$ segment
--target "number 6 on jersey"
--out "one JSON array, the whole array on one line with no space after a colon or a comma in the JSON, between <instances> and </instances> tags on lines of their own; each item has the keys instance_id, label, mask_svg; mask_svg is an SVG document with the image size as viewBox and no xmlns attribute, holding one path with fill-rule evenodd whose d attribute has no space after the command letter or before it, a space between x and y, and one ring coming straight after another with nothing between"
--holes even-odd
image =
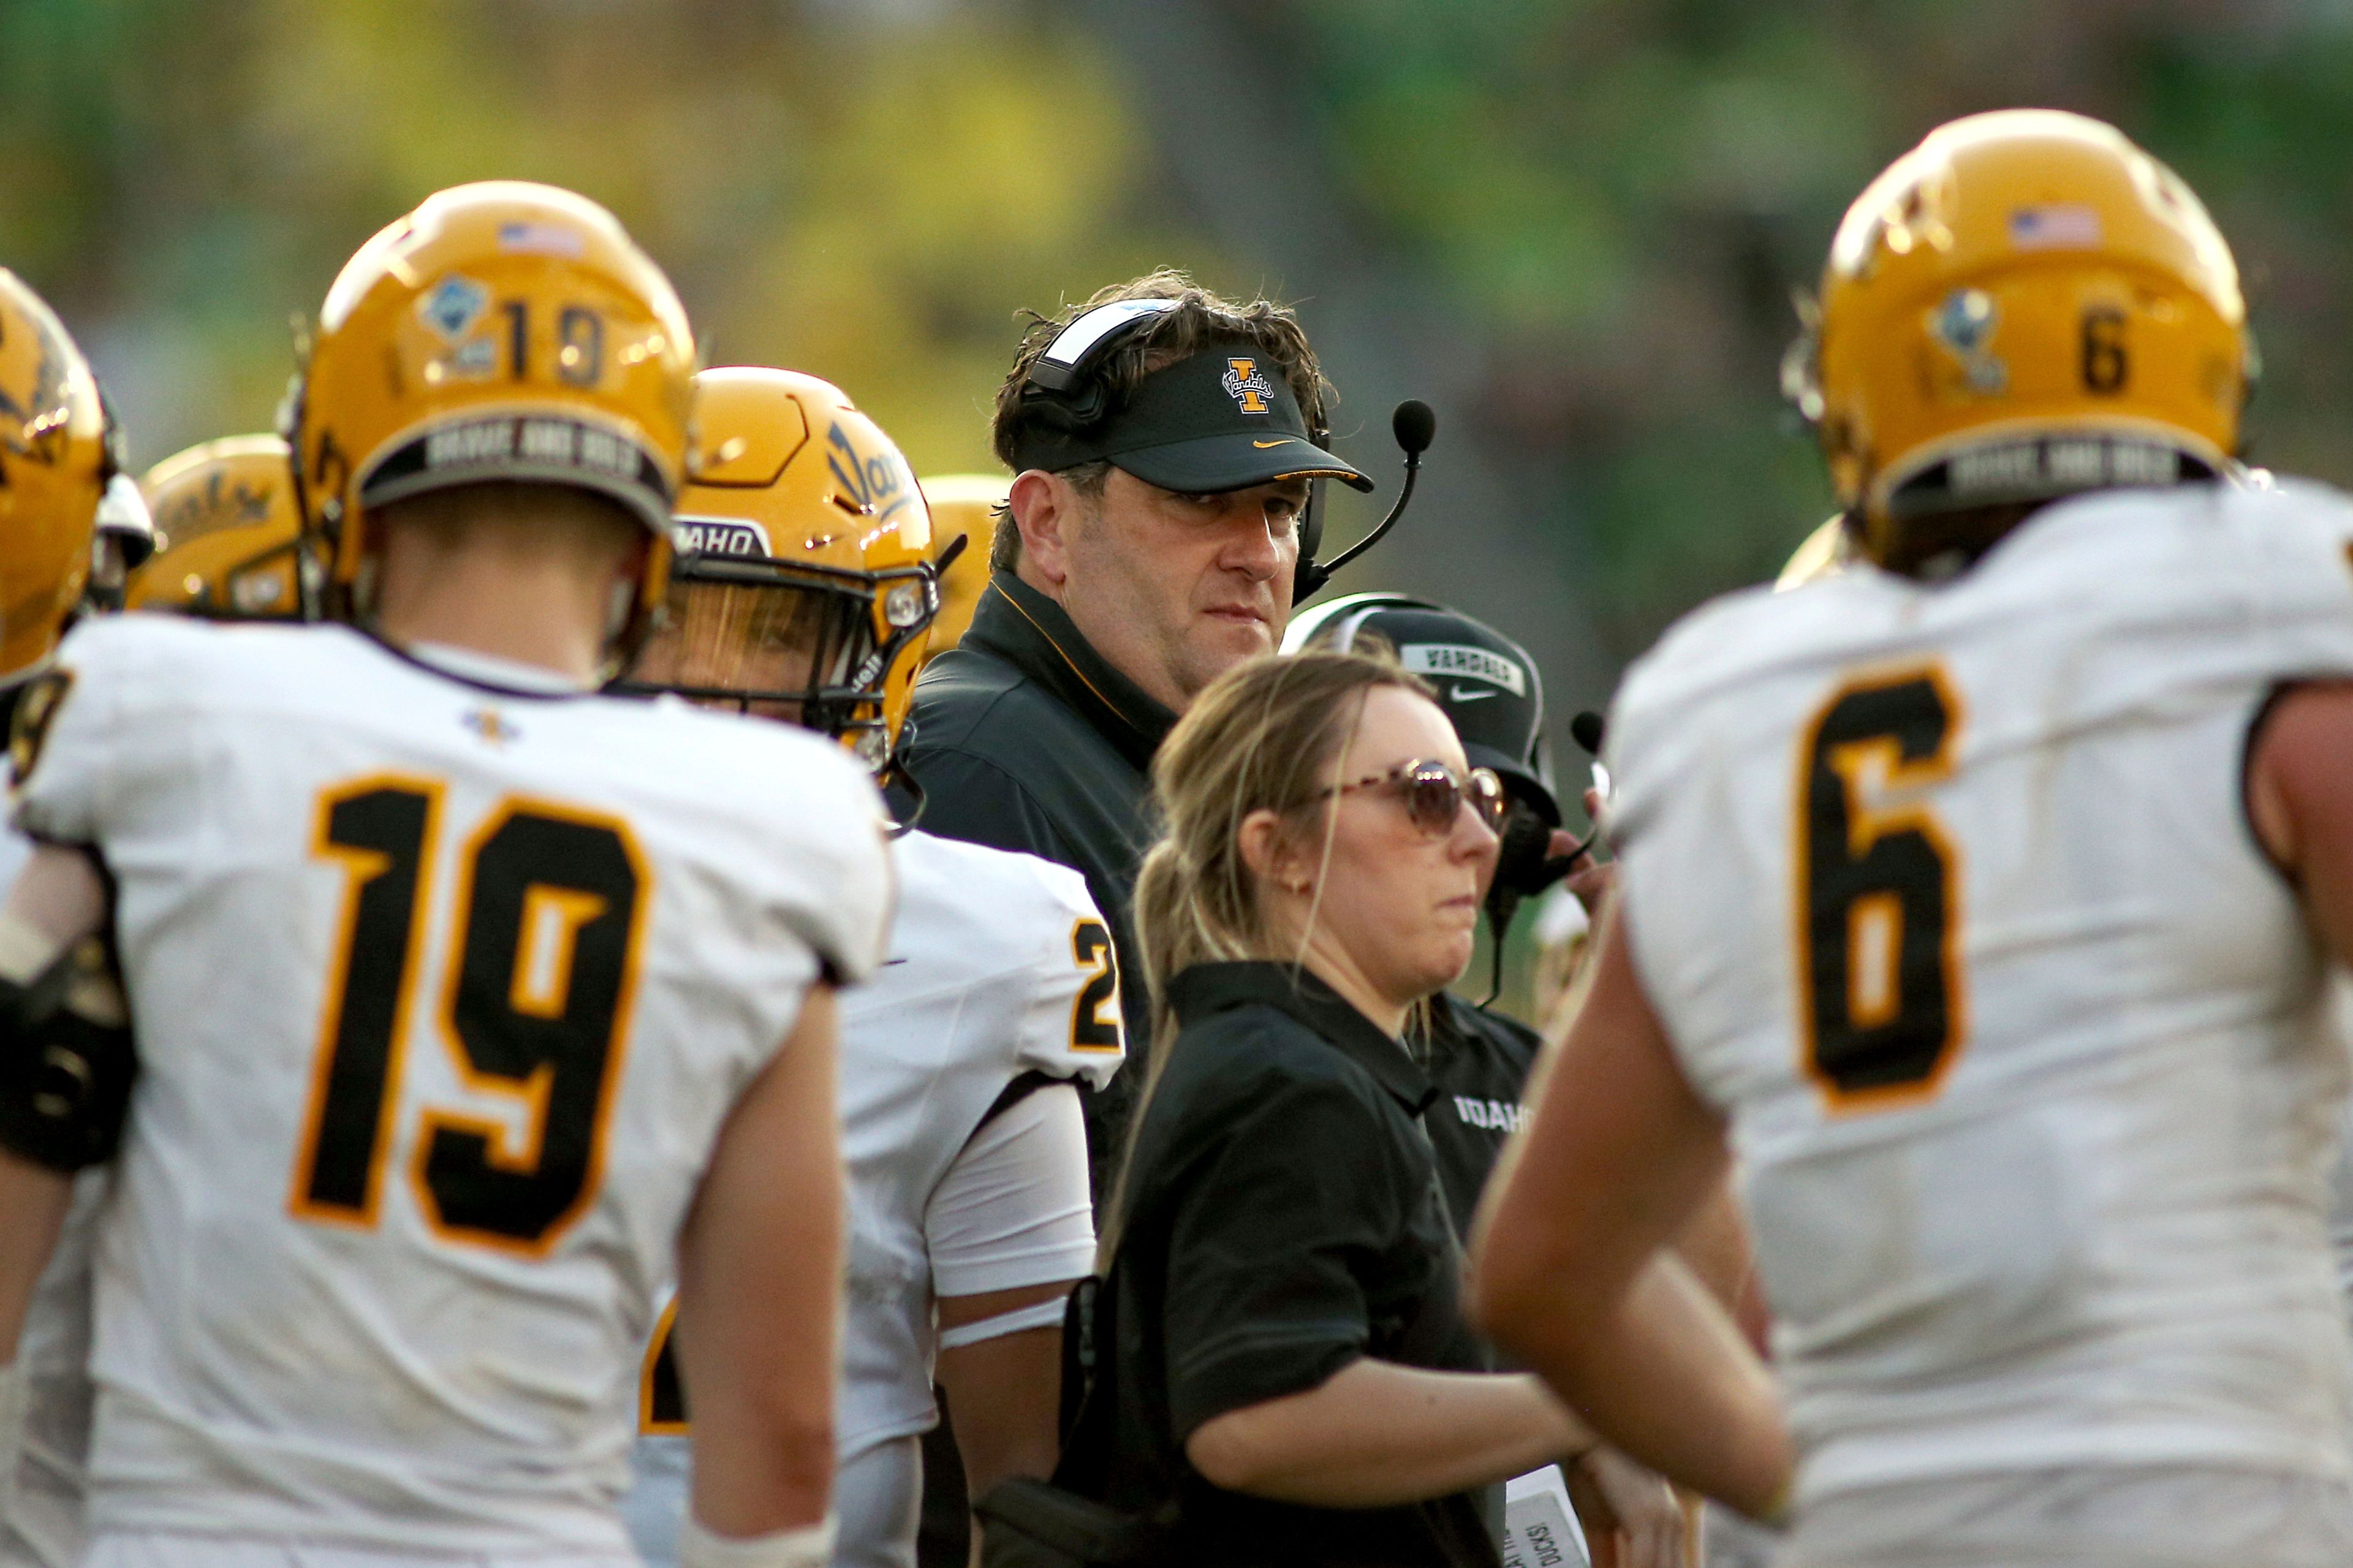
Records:
<instances>
[{"instance_id":1,"label":"number 6 on jersey","mask_svg":"<svg viewBox=\"0 0 2353 1568\"><path fill-rule=\"evenodd\" d=\"M1796 949L1803 1067L1835 1111L1866 1109L1932 1095L1965 1037L1966 1007L1960 961L1959 855L1939 823L1924 805L1873 805L1873 801L1922 789L1950 773L1962 716L1961 703L1940 665L1851 680L1826 702L1807 731L1798 777Z\"/></svg>"},{"instance_id":2,"label":"number 6 on jersey","mask_svg":"<svg viewBox=\"0 0 2353 1568\"><path fill-rule=\"evenodd\" d=\"M463 847L437 1027L470 1091L520 1100L527 1128L518 1141L501 1123L450 1109L424 1111L410 1173L428 1224L449 1239L541 1256L593 1199L602 1166L607 1109L623 1058L647 875L625 824L551 803L509 798L491 811ZM312 850L345 868L343 910L290 1206L303 1218L365 1226L375 1223L396 1101L436 854L442 791L437 781L375 776L325 791L318 803Z\"/></svg>"}]
</instances>

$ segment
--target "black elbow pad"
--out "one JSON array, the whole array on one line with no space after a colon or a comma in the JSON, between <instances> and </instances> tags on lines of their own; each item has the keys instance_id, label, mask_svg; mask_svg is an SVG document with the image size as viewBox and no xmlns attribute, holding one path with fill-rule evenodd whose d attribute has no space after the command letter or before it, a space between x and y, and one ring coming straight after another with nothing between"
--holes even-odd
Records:
<instances>
[{"instance_id":1,"label":"black elbow pad","mask_svg":"<svg viewBox=\"0 0 2353 1568\"><path fill-rule=\"evenodd\" d=\"M79 985L112 986L103 944L92 941L60 957L49 971L26 985L0 979L0 1146L33 1163L68 1173L111 1159L119 1144L137 1065L130 1026L117 1005L84 1007L69 997Z\"/></svg>"}]
</instances>

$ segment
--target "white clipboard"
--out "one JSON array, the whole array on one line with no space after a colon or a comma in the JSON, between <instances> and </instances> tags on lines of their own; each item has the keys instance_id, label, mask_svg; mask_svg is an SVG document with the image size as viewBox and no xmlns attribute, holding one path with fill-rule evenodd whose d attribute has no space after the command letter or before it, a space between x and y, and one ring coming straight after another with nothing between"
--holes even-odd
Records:
<instances>
[{"instance_id":1,"label":"white clipboard","mask_svg":"<svg viewBox=\"0 0 2353 1568\"><path fill-rule=\"evenodd\" d=\"M1589 1568L1590 1557L1559 1466L1548 1465L1506 1482L1505 1532L1501 1552L1504 1568Z\"/></svg>"}]
</instances>

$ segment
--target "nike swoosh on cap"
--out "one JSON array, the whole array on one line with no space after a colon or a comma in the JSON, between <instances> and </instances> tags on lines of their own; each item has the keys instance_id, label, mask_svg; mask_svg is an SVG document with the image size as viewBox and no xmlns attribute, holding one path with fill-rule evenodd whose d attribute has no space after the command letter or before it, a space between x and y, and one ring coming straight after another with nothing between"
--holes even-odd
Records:
<instances>
[{"instance_id":1,"label":"nike swoosh on cap","mask_svg":"<svg viewBox=\"0 0 2353 1568\"><path fill-rule=\"evenodd\" d=\"M1295 438L1285 438L1273 441L1260 441L1253 439L1252 443L1253 448L1263 449L1268 449L1286 444L1296 444Z\"/></svg>"},{"instance_id":2,"label":"nike swoosh on cap","mask_svg":"<svg viewBox=\"0 0 2353 1568\"><path fill-rule=\"evenodd\" d=\"M1449 692L1450 700L1458 702L1469 702L1493 697L1499 694L1495 689L1468 689L1456 685Z\"/></svg>"}]
</instances>

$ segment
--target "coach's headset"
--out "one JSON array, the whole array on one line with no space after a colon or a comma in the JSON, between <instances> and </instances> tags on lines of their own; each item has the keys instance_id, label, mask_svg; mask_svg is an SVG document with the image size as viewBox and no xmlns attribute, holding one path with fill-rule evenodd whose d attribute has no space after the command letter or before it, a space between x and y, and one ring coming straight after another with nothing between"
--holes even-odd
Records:
<instances>
[{"instance_id":1,"label":"coach's headset","mask_svg":"<svg viewBox=\"0 0 2353 1568\"><path fill-rule=\"evenodd\" d=\"M1183 302L1171 297L1115 300L1085 312L1070 322L1031 363L1018 397L1023 417L1074 437L1092 433L1113 413L1112 386L1095 372L1112 349L1132 334L1145 329ZM1338 570L1378 542L1400 519L1414 491L1422 456L1435 435L1435 414L1425 402L1410 398L1398 405L1392 416L1392 435L1404 454L1405 476L1399 494L1383 521L1354 545L1327 563L1319 563L1324 479L1309 480L1309 497L1300 522L1300 543L1292 597L1294 605L1320 592ZM1329 427L1319 423L1310 427L1310 437L1318 447L1328 445Z\"/></svg>"}]
</instances>

